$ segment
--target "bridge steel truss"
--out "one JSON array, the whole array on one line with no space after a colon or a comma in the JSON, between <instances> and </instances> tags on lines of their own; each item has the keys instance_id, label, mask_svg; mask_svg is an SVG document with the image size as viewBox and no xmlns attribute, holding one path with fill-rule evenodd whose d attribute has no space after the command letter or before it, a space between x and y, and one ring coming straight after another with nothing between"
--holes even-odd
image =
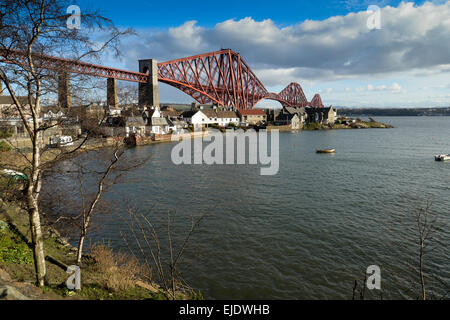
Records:
<instances>
[{"instance_id":1,"label":"bridge steel truss","mask_svg":"<svg viewBox=\"0 0 450 320\"><path fill-rule=\"evenodd\" d=\"M279 101L283 106L298 107L304 107L309 106L317 108L324 107L319 93L309 103L299 83L291 83L278 94L269 92L240 55L229 49L218 51L165 62L158 63L158 81L175 87L189 95L202 104L213 103L224 106L233 106L240 109L250 109L263 99L269 99ZM149 77L147 73L134 72L82 62L75 60L71 60L45 55L33 54L33 62L37 67L67 72L141 83L148 83ZM8 49L0 49L0 62L27 64L28 58L24 52Z\"/></svg>"},{"instance_id":2,"label":"bridge steel truss","mask_svg":"<svg viewBox=\"0 0 450 320\"><path fill-rule=\"evenodd\" d=\"M219 105L230 105L244 109L252 108L262 99L278 100L283 106L300 107L305 107L310 105L299 83L292 83L279 93L268 92L264 86L241 56L229 49L217 51L185 58L164 62L158 64L158 77L159 81L175 87L181 90L203 104L210 103L215 103ZM314 107L323 107L320 98Z\"/></svg>"}]
</instances>

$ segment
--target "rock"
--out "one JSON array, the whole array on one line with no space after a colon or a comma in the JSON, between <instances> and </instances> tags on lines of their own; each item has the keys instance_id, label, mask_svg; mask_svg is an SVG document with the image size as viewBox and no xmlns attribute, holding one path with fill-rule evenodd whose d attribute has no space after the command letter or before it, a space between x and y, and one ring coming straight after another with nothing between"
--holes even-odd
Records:
<instances>
[{"instance_id":1,"label":"rock","mask_svg":"<svg viewBox=\"0 0 450 320\"><path fill-rule=\"evenodd\" d=\"M2 285L4 286L0 286L0 299L13 300L31 300L31 299L25 296L16 289L14 287L7 285Z\"/></svg>"},{"instance_id":2,"label":"rock","mask_svg":"<svg viewBox=\"0 0 450 320\"><path fill-rule=\"evenodd\" d=\"M0 281L11 282L12 280L9 274L5 271L1 269L0 270Z\"/></svg>"},{"instance_id":3,"label":"rock","mask_svg":"<svg viewBox=\"0 0 450 320\"><path fill-rule=\"evenodd\" d=\"M136 285L153 293L157 293L160 291L151 285L142 281L136 281Z\"/></svg>"}]
</instances>

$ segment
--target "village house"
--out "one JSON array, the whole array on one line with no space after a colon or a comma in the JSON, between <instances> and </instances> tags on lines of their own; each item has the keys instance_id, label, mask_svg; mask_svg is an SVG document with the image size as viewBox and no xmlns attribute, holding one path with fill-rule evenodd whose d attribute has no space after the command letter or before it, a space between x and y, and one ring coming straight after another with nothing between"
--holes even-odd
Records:
<instances>
[{"instance_id":1,"label":"village house","mask_svg":"<svg viewBox=\"0 0 450 320\"><path fill-rule=\"evenodd\" d=\"M105 109L106 116L112 116L110 117L119 116L122 114L122 109L118 108L119 107L107 106Z\"/></svg>"},{"instance_id":2,"label":"village house","mask_svg":"<svg viewBox=\"0 0 450 320\"><path fill-rule=\"evenodd\" d=\"M150 109L145 110L142 114L143 119L147 126L148 130L148 134L164 135L170 133L170 125L167 119L163 116L163 112L161 111L159 107L153 107Z\"/></svg>"},{"instance_id":3,"label":"village house","mask_svg":"<svg viewBox=\"0 0 450 320\"><path fill-rule=\"evenodd\" d=\"M188 124L186 125L193 125L192 121L192 117L198 112L193 110L189 110L181 113L180 117Z\"/></svg>"},{"instance_id":4,"label":"village house","mask_svg":"<svg viewBox=\"0 0 450 320\"><path fill-rule=\"evenodd\" d=\"M168 123L168 126L169 132L177 134L181 134L183 131L183 129L187 128L187 124L185 121L181 120L174 120L166 119Z\"/></svg>"},{"instance_id":5,"label":"village house","mask_svg":"<svg viewBox=\"0 0 450 320\"><path fill-rule=\"evenodd\" d=\"M122 115L118 117L107 117L104 123L101 127L101 131L104 136L109 137L121 137L125 136L125 119Z\"/></svg>"},{"instance_id":6,"label":"village house","mask_svg":"<svg viewBox=\"0 0 450 320\"><path fill-rule=\"evenodd\" d=\"M186 111L182 113L182 116L185 121L190 125L195 126L193 127L197 130L202 128L207 127L213 124L218 124L217 115L212 109L210 110L187 111Z\"/></svg>"},{"instance_id":7,"label":"village house","mask_svg":"<svg viewBox=\"0 0 450 320\"><path fill-rule=\"evenodd\" d=\"M17 108L11 96L6 96L0 95L0 118L5 119L13 118L17 119L20 118L20 114L17 109ZM26 118L31 116L31 112L30 107L28 103L28 97L26 96L19 96L17 98L20 104L24 107L25 114ZM34 97L31 102L34 103Z\"/></svg>"},{"instance_id":8,"label":"village house","mask_svg":"<svg viewBox=\"0 0 450 320\"><path fill-rule=\"evenodd\" d=\"M276 119L275 122L276 125L291 125L292 129L295 130L301 129L301 128L305 122L307 117L307 115L306 111L304 107L299 108L295 107L284 107L279 114Z\"/></svg>"},{"instance_id":9,"label":"village house","mask_svg":"<svg viewBox=\"0 0 450 320\"><path fill-rule=\"evenodd\" d=\"M179 112L175 110L171 107L163 107L165 108L161 108L161 116L167 118L165 119L173 121L180 120L181 112Z\"/></svg>"},{"instance_id":10,"label":"village house","mask_svg":"<svg viewBox=\"0 0 450 320\"><path fill-rule=\"evenodd\" d=\"M240 118L240 122L243 124L248 125L258 125L262 124L267 123L267 115L265 111L261 109L237 109L237 112Z\"/></svg>"},{"instance_id":11,"label":"village house","mask_svg":"<svg viewBox=\"0 0 450 320\"><path fill-rule=\"evenodd\" d=\"M227 127L231 125L238 126L240 121L240 120L236 112L228 110L218 110L216 111L217 121L218 125L222 127Z\"/></svg>"},{"instance_id":12,"label":"village house","mask_svg":"<svg viewBox=\"0 0 450 320\"><path fill-rule=\"evenodd\" d=\"M41 109L41 115L42 119L46 121L57 120L62 119L66 117L65 113L61 108L54 106L43 106Z\"/></svg>"},{"instance_id":13,"label":"village house","mask_svg":"<svg viewBox=\"0 0 450 320\"><path fill-rule=\"evenodd\" d=\"M169 134L170 131L169 124L166 118L160 117L151 117L150 120L149 129L150 127L150 133L158 135L162 135Z\"/></svg>"},{"instance_id":14,"label":"village house","mask_svg":"<svg viewBox=\"0 0 450 320\"><path fill-rule=\"evenodd\" d=\"M307 116L307 122L321 123L325 125L332 124L334 124L337 118L337 110L331 106L327 108L306 108Z\"/></svg>"},{"instance_id":15,"label":"village house","mask_svg":"<svg viewBox=\"0 0 450 320\"><path fill-rule=\"evenodd\" d=\"M101 131L105 136L110 137L127 137L133 134L137 136L146 136L146 124L142 116L136 116L132 115L128 117L124 116L115 116L107 117L104 123L101 127Z\"/></svg>"},{"instance_id":16,"label":"village house","mask_svg":"<svg viewBox=\"0 0 450 320\"><path fill-rule=\"evenodd\" d=\"M69 109L67 110L66 115L71 118L75 118L79 120L86 119L91 119L100 120L104 119L106 112L105 114L105 109L101 106L97 104L92 104L92 103L88 105L78 106L73 106Z\"/></svg>"},{"instance_id":17,"label":"village house","mask_svg":"<svg viewBox=\"0 0 450 320\"><path fill-rule=\"evenodd\" d=\"M127 137L131 134L133 134L139 136L145 136L146 134L146 124L142 116L131 116L126 118L125 123L125 133Z\"/></svg>"},{"instance_id":18,"label":"village house","mask_svg":"<svg viewBox=\"0 0 450 320\"><path fill-rule=\"evenodd\" d=\"M274 123L281 112L281 110L279 109L268 108L270 109L265 109L265 110L267 117L267 122L270 123Z\"/></svg>"}]
</instances>

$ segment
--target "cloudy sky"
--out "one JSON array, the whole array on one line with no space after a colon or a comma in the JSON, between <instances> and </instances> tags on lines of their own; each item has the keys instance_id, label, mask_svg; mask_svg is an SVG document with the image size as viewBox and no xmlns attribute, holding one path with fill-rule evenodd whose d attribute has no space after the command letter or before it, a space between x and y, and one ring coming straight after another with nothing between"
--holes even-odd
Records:
<instances>
[{"instance_id":1,"label":"cloudy sky","mask_svg":"<svg viewBox=\"0 0 450 320\"><path fill-rule=\"evenodd\" d=\"M78 0L80 7L98 7L119 26L135 28L137 35L124 40L121 60L105 56L103 64L137 71L137 59L153 58L162 61L228 48L240 53L269 91L278 92L292 81L300 83L309 99L318 91L326 105L345 106L389 107L450 106L450 1L439 1L423 2L333 0L325 1L257 1L229 0L224 2L210 1L184 1L179 3L174 1L100 0ZM191 102L192 98L166 85L161 85L161 102ZM265 101L265 105L278 105L277 102ZM380 11L376 12L374 7L368 10L371 5L379 6Z\"/></svg>"}]
</instances>

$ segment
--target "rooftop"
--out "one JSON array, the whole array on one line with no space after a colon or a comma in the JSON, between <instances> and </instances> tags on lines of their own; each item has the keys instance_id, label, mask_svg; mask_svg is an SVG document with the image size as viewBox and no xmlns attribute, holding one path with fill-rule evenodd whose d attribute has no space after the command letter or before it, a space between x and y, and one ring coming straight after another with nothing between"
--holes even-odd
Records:
<instances>
[{"instance_id":1,"label":"rooftop","mask_svg":"<svg viewBox=\"0 0 450 320\"><path fill-rule=\"evenodd\" d=\"M266 115L265 111L261 109L237 109L238 112L242 115Z\"/></svg>"}]
</instances>

